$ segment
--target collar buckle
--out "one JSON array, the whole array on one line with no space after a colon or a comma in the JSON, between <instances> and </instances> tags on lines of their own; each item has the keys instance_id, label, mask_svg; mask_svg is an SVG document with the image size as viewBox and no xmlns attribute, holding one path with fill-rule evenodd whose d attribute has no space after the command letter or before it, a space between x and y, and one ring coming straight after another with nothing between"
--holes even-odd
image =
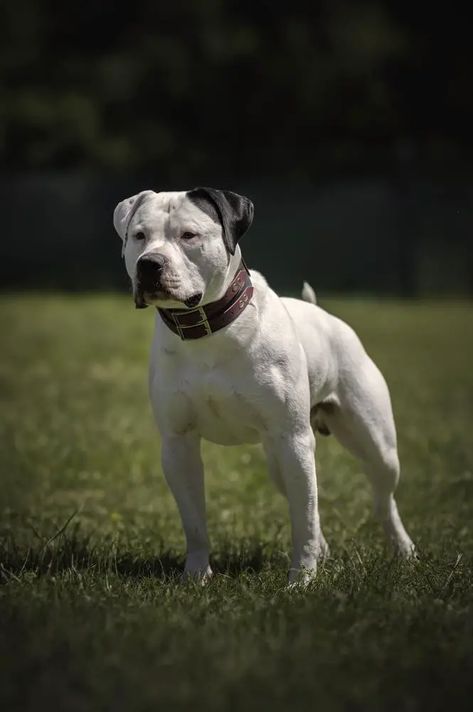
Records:
<instances>
[{"instance_id":1,"label":"collar buckle","mask_svg":"<svg viewBox=\"0 0 473 712\"><path fill-rule=\"evenodd\" d=\"M175 313L174 314L171 310L170 312L171 318L172 318L176 328L179 335L182 340L185 338L183 333L182 328Z\"/></svg>"},{"instance_id":2,"label":"collar buckle","mask_svg":"<svg viewBox=\"0 0 473 712\"><path fill-rule=\"evenodd\" d=\"M191 329L200 326L204 327L206 336L212 334L212 330L205 311L204 307L197 307L193 309L185 312L180 312L176 313L170 310L170 313L179 335L182 340L186 339L184 331L186 329ZM192 324L184 325L179 322L179 316L192 314L193 313L198 313L202 319Z\"/></svg>"}]
</instances>

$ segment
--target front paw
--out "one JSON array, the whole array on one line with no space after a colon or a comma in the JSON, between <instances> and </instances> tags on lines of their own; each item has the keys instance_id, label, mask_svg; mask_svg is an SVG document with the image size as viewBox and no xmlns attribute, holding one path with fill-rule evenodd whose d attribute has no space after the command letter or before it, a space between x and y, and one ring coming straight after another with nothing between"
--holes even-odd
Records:
<instances>
[{"instance_id":1,"label":"front paw","mask_svg":"<svg viewBox=\"0 0 473 712\"><path fill-rule=\"evenodd\" d=\"M288 588L303 588L307 587L310 583L314 581L316 576L317 571L316 566L309 568L305 567L297 568L290 568L288 574Z\"/></svg>"},{"instance_id":2,"label":"front paw","mask_svg":"<svg viewBox=\"0 0 473 712\"><path fill-rule=\"evenodd\" d=\"M413 542L409 539L403 539L393 543L393 548L394 552L398 557L403 559L408 560L415 562L420 560L419 555Z\"/></svg>"},{"instance_id":3,"label":"front paw","mask_svg":"<svg viewBox=\"0 0 473 712\"><path fill-rule=\"evenodd\" d=\"M182 575L181 580L184 582L193 581L203 586L212 578L213 572L209 564L203 567L191 567L186 565L185 569Z\"/></svg>"}]
</instances>

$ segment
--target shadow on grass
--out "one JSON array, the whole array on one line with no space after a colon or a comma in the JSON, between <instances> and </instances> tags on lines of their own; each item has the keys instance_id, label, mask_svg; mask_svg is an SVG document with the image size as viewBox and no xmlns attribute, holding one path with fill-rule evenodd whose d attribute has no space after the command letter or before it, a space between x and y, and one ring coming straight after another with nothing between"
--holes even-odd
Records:
<instances>
[{"instance_id":1,"label":"shadow on grass","mask_svg":"<svg viewBox=\"0 0 473 712\"><path fill-rule=\"evenodd\" d=\"M156 555L147 555L134 552L127 543L115 540L111 537L94 544L92 536L83 535L76 529L66 534L62 534L53 541L46 541L42 546L39 542L32 546L19 546L11 533L0 542L0 582L4 583L12 577L16 578L29 571L37 575L55 575L70 571L88 572L100 575L110 573L125 577L137 578L150 577L161 579L167 579L179 576L184 568L184 555L159 545ZM244 572L259 573L264 567L287 565L286 556L281 552L277 551L258 541L248 540L237 542L237 546L229 542L216 551L212 557L212 567L215 573L237 576Z\"/></svg>"}]
</instances>

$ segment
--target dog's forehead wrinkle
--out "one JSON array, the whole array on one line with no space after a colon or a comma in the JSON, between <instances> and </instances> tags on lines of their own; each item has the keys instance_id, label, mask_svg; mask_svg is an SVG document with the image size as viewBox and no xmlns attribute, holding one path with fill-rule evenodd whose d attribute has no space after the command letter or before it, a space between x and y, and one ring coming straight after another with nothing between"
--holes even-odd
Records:
<instances>
[{"instance_id":1,"label":"dog's forehead wrinkle","mask_svg":"<svg viewBox=\"0 0 473 712\"><path fill-rule=\"evenodd\" d=\"M150 231L158 230L162 231L168 229L169 226L179 226L185 223L191 226L200 227L202 223L196 220L197 216L195 211L189 211L183 200L184 193L160 193L153 196L137 210L134 222L136 227L138 222L142 223Z\"/></svg>"},{"instance_id":2,"label":"dog's forehead wrinkle","mask_svg":"<svg viewBox=\"0 0 473 712\"><path fill-rule=\"evenodd\" d=\"M185 193L183 190L179 192L161 192L156 195L156 203L160 205L161 209L162 209L169 213L172 210L176 209L180 204Z\"/></svg>"},{"instance_id":3,"label":"dog's forehead wrinkle","mask_svg":"<svg viewBox=\"0 0 473 712\"><path fill-rule=\"evenodd\" d=\"M152 195L138 207L128 227L136 231L143 229L151 232L158 231L166 231L170 229L181 229L199 232L212 232L219 228L219 224L209 214L198 207L183 193L159 193Z\"/></svg>"}]
</instances>

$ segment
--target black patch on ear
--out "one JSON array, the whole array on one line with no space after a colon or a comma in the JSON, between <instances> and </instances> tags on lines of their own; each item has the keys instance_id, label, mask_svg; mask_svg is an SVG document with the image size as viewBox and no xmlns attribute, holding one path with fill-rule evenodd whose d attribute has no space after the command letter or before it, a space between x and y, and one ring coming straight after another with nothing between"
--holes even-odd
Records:
<instances>
[{"instance_id":1,"label":"black patch on ear","mask_svg":"<svg viewBox=\"0 0 473 712\"><path fill-rule=\"evenodd\" d=\"M253 204L249 199L234 192L204 187L198 187L188 192L187 197L200 209L222 226L222 234L227 250L233 255L239 240L249 228L253 220L254 210Z\"/></svg>"}]
</instances>

